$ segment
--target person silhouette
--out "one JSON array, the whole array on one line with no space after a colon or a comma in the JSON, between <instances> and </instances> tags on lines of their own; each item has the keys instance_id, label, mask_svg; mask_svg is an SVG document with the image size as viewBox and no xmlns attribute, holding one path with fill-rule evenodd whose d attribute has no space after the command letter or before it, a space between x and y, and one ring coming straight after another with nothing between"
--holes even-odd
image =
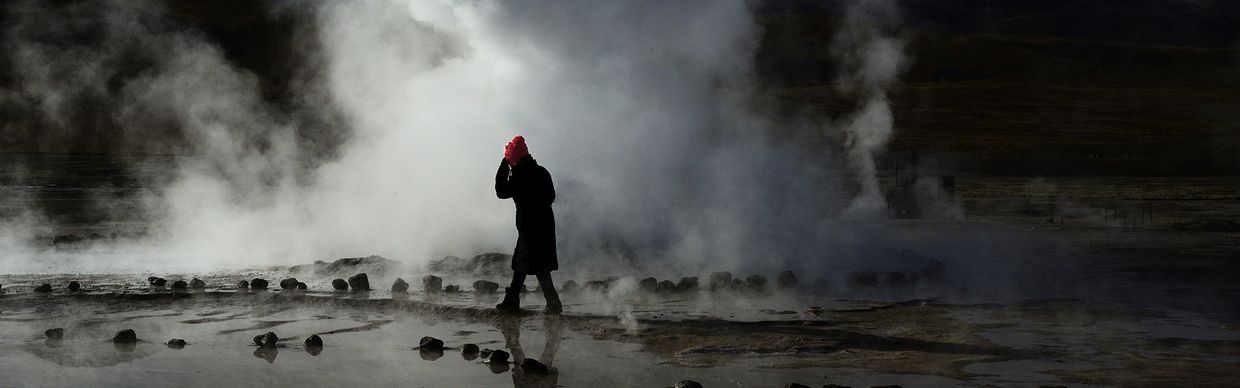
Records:
<instances>
[{"instance_id":1,"label":"person silhouette","mask_svg":"<svg viewBox=\"0 0 1240 388\"><path fill-rule=\"evenodd\" d=\"M502 302L495 307L502 312L516 312L520 310L520 296L527 274L535 274L546 301L545 313L554 314L562 313L562 306L552 280L550 272L558 269L554 213L551 206L555 199L555 191L551 176L529 153L523 136L517 136L505 146L505 154L495 176L495 189L498 199L512 199L516 207L516 223L518 238L511 262L513 277Z\"/></svg>"}]
</instances>

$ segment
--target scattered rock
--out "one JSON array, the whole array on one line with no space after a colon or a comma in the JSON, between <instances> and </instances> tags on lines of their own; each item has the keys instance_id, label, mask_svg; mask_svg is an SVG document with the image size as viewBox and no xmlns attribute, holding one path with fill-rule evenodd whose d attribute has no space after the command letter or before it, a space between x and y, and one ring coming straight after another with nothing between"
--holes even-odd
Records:
<instances>
[{"instance_id":1,"label":"scattered rock","mask_svg":"<svg viewBox=\"0 0 1240 388\"><path fill-rule=\"evenodd\" d=\"M503 350L494 350L485 356L486 362L491 363L504 363L508 362L509 357L509 353Z\"/></svg>"},{"instance_id":2,"label":"scattered rock","mask_svg":"<svg viewBox=\"0 0 1240 388\"><path fill-rule=\"evenodd\" d=\"M132 344L138 341L135 331L131 329L125 329L116 333L112 339L113 343L120 344Z\"/></svg>"},{"instance_id":3,"label":"scattered rock","mask_svg":"<svg viewBox=\"0 0 1240 388\"><path fill-rule=\"evenodd\" d=\"M716 290L730 287L733 277L731 273L725 271L723 272L715 272L710 275L709 285L712 290Z\"/></svg>"},{"instance_id":4,"label":"scattered rock","mask_svg":"<svg viewBox=\"0 0 1240 388\"><path fill-rule=\"evenodd\" d=\"M638 286L641 291L651 293L655 292L658 284L659 283L657 279L653 277L649 277L643 279L639 281Z\"/></svg>"},{"instance_id":5,"label":"scattered rock","mask_svg":"<svg viewBox=\"0 0 1240 388\"><path fill-rule=\"evenodd\" d=\"M757 292L762 292L766 291L768 281L766 277L759 275L750 275L746 280L746 285L750 291Z\"/></svg>"},{"instance_id":6,"label":"scattered rock","mask_svg":"<svg viewBox=\"0 0 1240 388\"><path fill-rule=\"evenodd\" d=\"M332 284L333 288L338 291L343 291L348 289L349 285L344 279L338 279L333 279Z\"/></svg>"},{"instance_id":7,"label":"scattered rock","mask_svg":"<svg viewBox=\"0 0 1240 388\"><path fill-rule=\"evenodd\" d=\"M478 346L474 344L465 344L462 348L462 353L469 354L475 354L480 352L480 350Z\"/></svg>"},{"instance_id":8,"label":"scattered rock","mask_svg":"<svg viewBox=\"0 0 1240 388\"><path fill-rule=\"evenodd\" d=\"M307 337L304 343L306 347L320 347L324 346L323 341L320 336L316 335L312 335Z\"/></svg>"},{"instance_id":9,"label":"scattered rock","mask_svg":"<svg viewBox=\"0 0 1240 388\"><path fill-rule=\"evenodd\" d=\"M260 335L254 337L253 339L256 345L257 345L261 348L276 348L278 340L278 336L272 332L267 332L267 333Z\"/></svg>"},{"instance_id":10,"label":"scattered rock","mask_svg":"<svg viewBox=\"0 0 1240 388\"><path fill-rule=\"evenodd\" d=\"M479 280L473 283L473 287L475 292L481 294L492 294L496 293L499 287L499 284L495 282L484 280Z\"/></svg>"},{"instance_id":11,"label":"scattered rock","mask_svg":"<svg viewBox=\"0 0 1240 388\"><path fill-rule=\"evenodd\" d=\"M80 290L81 288L81 284L76 281L72 281L68 284L67 289L70 291L75 292Z\"/></svg>"},{"instance_id":12,"label":"scattered rock","mask_svg":"<svg viewBox=\"0 0 1240 388\"><path fill-rule=\"evenodd\" d=\"M776 280L776 288L785 290L790 289L795 289L798 285L798 279L792 271L783 271L778 274Z\"/></svg>"},{"instance_id":13,"label":"scattered rock","mask_svg":"<svg viewBox=\"0 0 1240 388\"><path fill-rule=\"evenodd\" d=\"M47 339L54 340L59 340L63 338L64 330L63 328L53 328L45 331L45 335Z\"/></svg>"},{"instance_id":14,"label":"scattered rock","mask_svg":"<svg viewBox=\"0 0 1240 388\"><path fill-rule=\"evenodd\" d=\"M267 280L260 278L255 278L250 281L250 288L257 290L266 290L269 284Z\"/></svg>"},{"instance_id":15,"label":"scattered rock","mask_svg":"<svg viewBox=\"0 0 1240 388\"><path fill-rule=\"evenodd\" d=\"M678 292L685 292L696 291L699 287L699 279L696 277L682 277L676 285L674 289Z\"/></svg>"},{"instance_id":16,"label":"scattered rock","mask_svg":"<svg viewBox=\"0 0 1240 388\"><path fill-rule=\"evenodd\" d=\"M404 280L398 277L394 282L391 287L391 292L396 293L404 293L408 292L409 284Z\"/></svg>"},{"instance_id":17,"label":"scattered rock","mask_svg":"<svg viewBox=\"0 0 1240 388\"><path fill-rule=\"evenodd\" d=\"M909 282L909 280L904 273L900 272L893 271L888 273L886 278L888 286L898 287L907 285Z\"/></svg>"},{"instance_id":18,"label":"scattered rock","mask_svg":"<svg viewBox=\"0 0 1240 388\"><path fill-rule=\"evenodd\" d=\"M672 388L703 388L702 384L698 382L691 380L683 380L676 383Z\"/></svg>"},{"instance_id":19,"label":"scattered rock","mask_svg":"<svg viewBox=\"0 0 1240 388\"><path fill-rule=\"evenodd\" d=\"M296 290L303 291L308 289L308 285L306 283L302 282L298 282L295 288Z\"/></svg>"},{"instance_id":20,"label":"scattered rock","mask_svg":"<svg viewBox=\"0 0 1240 388\"><path fill-rule=\"evenodd\" d=\"M167 347L175 349L183 349L186 345L186 341L182 339L177 339L173 338L175 339L170 339L167 343Z\"/></svg>"},{"instance_id":21,"label":"scattered rock","mask_svg":"<svg viewBox=\"0 0 1240 388\"><path fill-rule=\"evenodd\" d=\"M444 292L447 293L459 293L460 291L460 286L458 285L449 285L444 288Z\"/></svg>"},{"instance_id":22,"label":"scattered rock","mask_svg":"<svg viewBox=\"0 0 1240 388\"><path fill-rule=\"evenodd\" d=\"M437 350L442 350L444 346L444 342L436 338L428 336L425 336L420 339L418 349Z\"/></svg>"},{"instance_id":23,"label":"scattered rock","mask_svg":"<svg viewBox=\"0 0 1240 388\"><path fill-rule=\"evenodd\" d=\"M242 280L238 283L237 288L240 289L248 289L249 287L249 282L245 280Z\"/></svg>"},{"instance_id":24,"label":"scattered rock","mask_svg":"<svg viewBox=\"0 0 1240 388\"><path fill-rule=\"evenodd\" d=\"M192 278L192 279L189 283L189 284L191 288L196 290L200 290L205 288L205 281L202 280L198 278Z\"/></svg>"},{"instance_id":25,"label":"scattered rock","mask_svg":"<svg viewBox=\"0 0 1240 388\"><path fill-rule=\"evenodd\" d=\"M286 290L291 290L295 289L298 282L297 278L288 278L280 281L279 285L280 285L281 289Z\"/></svg>"},{"instance_id":26,"label":"scattered rock","mask_svg":"<svg viewBox=\"0 0 1240 388\"><path fill-rule=\"evenodd\" d=\"M654 290L659 293L671 293L675 292L676 288L676 284L668 280L665 280L658 282Z\"/></svg>"},{"instance_id":27,"label":"scattered rock","mask_svg":"<svg viewBox=\"0 0 1240 388\"><path fill-rule=\"evenodd\" d=\"M520 366L522 373L531 374L545 374L549 373L549 368L544 364L535 359L531 358L524 358L521 363Z\"/></svg>"},{"instance_id":28,"label":"scattered rock","mask_svg":"<svg viewBox=\"0 0 1240 388\"><path fill-rule=\"evenodd\" d=\"M167 281L165 279L158 277L152 276L147 278L148 282L151 286L159 287L162 287L166 285Z\"/></svg>"},{"instance_id":29,"label":"scattered rock","mask_svg":"<svg viewBox=\"0 0 1240 388\"><path fill-rule=\"evenodd\" d=\"M423 291L426 293L431 294L439 293L441 290L443 281L440 277L432 275L427 275L422 278Z\"/></svg>"},{"instance_id":30,"label":"scattered rock","mask_svg":"<svg viewBox=\"0 0 1240 388\"><path fill-rule=\"evenodd\" d=\"M359 273L348 278L348 284L351 290L356 291L368 291L370 290L367 273Z\"/></svg>"},{"instance_id":31,"label":"scattered rock","mask_svg":"<svg viewBox=\"0 0 1240 388\"><path fill-rule=\"evenodd\" d=\"M564 283L560 289L561 293L572 294L580 292L581 288L579 284L572 280L569 280Z\"/></svg>"},{"instance_id":32,"label":"scattered rock","mask_svg":"<svg viewBox=\"0 0 1240 388\"><path fill-rule=\"evenodd\" d=\"M172 283L172 289L177 290L184 290L188 288L188 283L182 280L178 280Z\"/></svg>"},{"instance_id":33,"label":"scattered rock","mask_svg":"<svg viewBox=\"0 0 1240 388\"><path fill-rule=\"evenodd\" d=\"M877 273L870 271L853 271L848 274L846 280L849 285L854 286L871 286L877 283L878 279Z\"/></svg>"},{"instance_id":34,"label":"scattered rock","mask_svg":"<svg viewBox=\"0 0 1240 388\"><path fill-rule=\"evenodd\" d=\"M51 293L53 290L51 285L46 283L39 286L34 289L34 292L39 293Z\"/></svg>"}]
</instances>

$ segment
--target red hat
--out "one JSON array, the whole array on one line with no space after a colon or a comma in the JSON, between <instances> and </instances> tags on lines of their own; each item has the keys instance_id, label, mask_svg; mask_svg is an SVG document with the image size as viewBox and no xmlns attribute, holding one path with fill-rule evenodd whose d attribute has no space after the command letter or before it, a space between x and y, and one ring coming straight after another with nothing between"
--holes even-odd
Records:
<instances>
[{"instance_id":1,"label":"red hat","mask_svg":"<svg viewBox=\"0 0 1240 388\"><path fill-rule=\"evenodd\" d=\"M513 138L506 146L504 156L510 165L516 165L519 160L529 155L529 153L523 137L518 135Z\"/></svg>"}]
</instances>

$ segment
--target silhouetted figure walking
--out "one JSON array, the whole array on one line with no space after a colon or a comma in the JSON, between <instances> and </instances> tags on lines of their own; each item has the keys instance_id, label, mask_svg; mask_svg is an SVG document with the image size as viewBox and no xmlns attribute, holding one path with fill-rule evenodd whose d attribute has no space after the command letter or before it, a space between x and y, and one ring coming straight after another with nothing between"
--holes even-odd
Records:
<instances>
[{"instance_id":1,"label":"silhouetted figure walking","mask_svg":"<svg viewBox=\"0 0 1240 388\"><path fill-rule=\"evenodd\" d=\"M546 313L559 313L563 310L549 272L558 269L554 215L551 206L556 196L550 174L530 156L523 137L517 135L505 148L505 155L497 171L495 185L496 194L501 199L513 198L516 208L516 225L519 235L511 264L514 274L511 284L506 290L504 301L495 307L501 311L519 311L519 298L527 275L532 274L536 276L547 303Z\"/></svg>"}]
</instances>

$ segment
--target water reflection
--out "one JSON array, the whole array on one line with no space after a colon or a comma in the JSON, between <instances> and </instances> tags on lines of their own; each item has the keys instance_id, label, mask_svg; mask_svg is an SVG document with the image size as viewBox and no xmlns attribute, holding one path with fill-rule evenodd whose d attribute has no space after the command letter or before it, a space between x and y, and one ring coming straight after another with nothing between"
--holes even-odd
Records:
<instances>
[{"instance_id":1,"label":"water reflection","mask_svg":"<svg viewBox=\"0 0 1240 388\"><path fill-rule=\"evenodd\" d=\"M269 363L274 363L275 360L278 354L278 349L276 348L259 347L253 353L254 357L266 360Z\"/></svg>"},{"instance_id":2,"label":"water reflection","mask_svg":"<svg viewBox=\"0 0 1240 388\"><path fill-rule=\"evenodd\" d=\"M555 355L558 351L562 332L562 327L559 315L546 315L541 317L545 341L542 348L541 358L537 359L549 369L547 374L524 373L519 367L512 370L513 386L520 388L531 388L556 387L558 383L558 371L554 366ZM520 340L522 317L502 317L494 323L504 336L506 346L511 352L514 365L520 365L525 360L526 355Z\"/></svg>"}]
</instances>

